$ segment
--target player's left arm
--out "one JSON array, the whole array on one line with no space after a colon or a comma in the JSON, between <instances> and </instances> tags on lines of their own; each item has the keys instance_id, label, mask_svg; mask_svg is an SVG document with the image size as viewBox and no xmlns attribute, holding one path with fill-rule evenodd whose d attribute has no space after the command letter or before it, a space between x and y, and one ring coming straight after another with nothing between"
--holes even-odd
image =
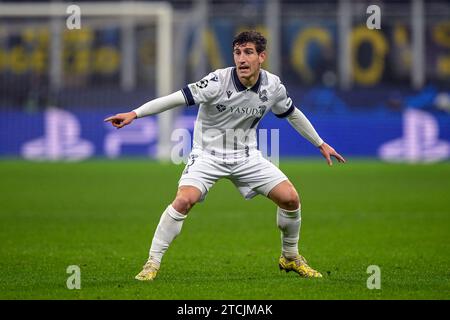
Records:
<instances>
[{"instance_id":1,"label":"player's left arm","mask_svg":"<svg viewBox=\"0 0 450 320\"><path fill-rule=\"evenodd\" d=\"M330 166L333 164L331 158L331 157L335 157L339 163L340 162L345 163L345 159L339 154L333 148L323 141L310 122L304 114L300 110L296 108L285 87L280 81L276 94L275 92L276 99L272 109L276 116L280 118L286 118L291 125L305 138L318 148Z\"/></svg>"},{"instance_id":2,"label":"player's left arm","mask_svg":"<svg viewBox=\"0 0 450 320\"><path fill-rule=\"evenodd\" d=\"M345 163L345 159L338 153L336 152L334 148L329 145L322 140L310 122L302 112L298 109L294 107L293 111L286 117L288 121L294 128L298 132L305 138L317 147L318 147L321 153L324 157L330 166L333 164L331 158L332 157L336 158L338 162Z\"/></svg>"}]
</instances>

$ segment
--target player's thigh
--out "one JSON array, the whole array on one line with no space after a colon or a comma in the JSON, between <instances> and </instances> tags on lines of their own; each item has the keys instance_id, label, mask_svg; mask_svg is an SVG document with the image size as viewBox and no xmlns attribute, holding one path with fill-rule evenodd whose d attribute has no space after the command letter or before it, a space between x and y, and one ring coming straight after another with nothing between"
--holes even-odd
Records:
<instances>
[{"instance_id":1,"label":"player's thigh","mask_svg":"<svg viewBox=\"0 0 450 320\"><path fill-rule=\"evenodd\" d=\"M288 179L284 173L261 155L257 155L250 158L241 165L236 168L233 173L232 180L242 194L246 199L250 199L257 194L261 194L267 196L272 189L281 182Z\"/></svg>"},{"instance_id":2,"label":"player's thigh","mask_svg":"<svg viewBox=\"0 0 450 320\"><path fill-rule=\"evenodd\" d=\"M215 161L210 157L206 156L201 153L192 153L181 176L178 184L179 188L186 187L195 187L201 194L199 201L203 201L210 188L214 185L217 180L229 174L229 170Z\"/></svg>"}]
</instances>

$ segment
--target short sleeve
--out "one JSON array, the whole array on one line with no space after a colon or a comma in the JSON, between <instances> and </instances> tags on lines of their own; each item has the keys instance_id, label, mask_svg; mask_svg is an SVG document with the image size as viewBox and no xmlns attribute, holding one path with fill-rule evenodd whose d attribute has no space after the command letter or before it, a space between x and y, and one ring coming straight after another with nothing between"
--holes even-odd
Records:
<instances>
[{"instance_id":1,"label":"short sleeve","mask_svg":"<svg viewBox=\"0 0 450 320\"><path fill-rule=\"evenodd\" d=\"M213 72L208 75L200 80L194 83L189 84L185 87L182 90L186 103L189 106L197 104L206 103L211 103L218 97L220 89L219 79L217 75Z\"/></svg>"},{"instance_id":2,"label":"short sleeve","mask_svg":"<svg viewBox=\"0 0 450 320\"><path fill-rule=\"evenodd\" d=\"M281 82L278 87L278 89L275 95L275 103L272 108L272 111L275 115L276 116L280 118L284 118L288 116L294 111L295 107L285 87Z\"/></svg>"}]
</instances>

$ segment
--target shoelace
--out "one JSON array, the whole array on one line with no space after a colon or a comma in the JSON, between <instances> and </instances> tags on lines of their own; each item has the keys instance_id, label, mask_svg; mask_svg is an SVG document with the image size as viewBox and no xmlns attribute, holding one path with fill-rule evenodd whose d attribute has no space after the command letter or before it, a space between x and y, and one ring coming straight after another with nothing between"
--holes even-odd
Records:
<instances>
[{"instance_id":1,"label":"shoelace","mask_svg":"<svg viewBox=\"0 0 450 320\"><path fill-rule=\"evenodd\" d=\"M299 256L299 258L295 260L296 265L299 266L303 266L303 267L307 272L315 274L318 273L317 271L313 269L308 265L306 260L303 256ZM304 263L301 263L302 262Z\"/></svg>"},{"instance_id":2,"label":"shoelace","mask_svg":"<svg viewBox=\"0 0 450 320\"><path fill-rule=\"evenodd\" d=\"M152 270L158 271L159 269L155 263L151 261L147 261L144 265L143 269L154 269Z\"/></svg>"},{"instance_id":3,"label":"shoelace","mask_svg":"<svg viewBox=\"0 0 450 320\"><path fill-rule=\"evenodd\" d=\"M307 263L306 259L302 256L301 255L297 257L294 261L296 265L300 265L301 263L307 266L308 266Z\"/></svg>"}]
</instances>

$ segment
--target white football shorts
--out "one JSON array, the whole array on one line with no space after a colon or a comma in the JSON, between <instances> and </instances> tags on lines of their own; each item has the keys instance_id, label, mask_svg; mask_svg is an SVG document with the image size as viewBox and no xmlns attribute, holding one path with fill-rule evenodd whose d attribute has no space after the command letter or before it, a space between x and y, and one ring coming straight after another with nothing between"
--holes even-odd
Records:
<instances>
[{"instance_id":1,"label":"white football shorts","mask_svg":"<svg viewBox=\"0 0 450 320\"><path fill-rule=\"evenodd\" d=\"M248 200L259 194L267 196L272 189L281 182L289 179L282 171L269 161L263 157L259 150L252 151L248 157L240 158L237 160L225 160L217 155L213 155L206 151L194 149L190 154L185 168L179 181L179 186L193 186L200 190L202 194L200 201L204 200L209 190L219 178L227 178L236 186L243 197Z\"/></svg>"}]
</instances>

